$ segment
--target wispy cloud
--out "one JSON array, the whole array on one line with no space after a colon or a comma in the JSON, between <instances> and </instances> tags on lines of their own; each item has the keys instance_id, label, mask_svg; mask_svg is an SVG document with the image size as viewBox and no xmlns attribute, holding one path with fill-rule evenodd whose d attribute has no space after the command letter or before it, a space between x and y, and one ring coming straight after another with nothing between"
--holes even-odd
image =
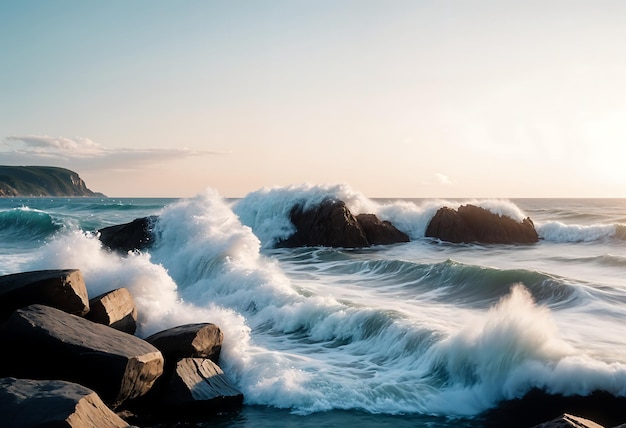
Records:
<instances>
[{"instance_id":1,"label":"wispy cloud","mask_svg":"<svg viewBox=\"0 0 626 428\"><path fill-rule=\"evenodd\" d=\"M446 175L442 173L436 173L435 176L437 180L438 183L445 185L452 185L453 183L453 181Z\"/></svg>"},{"instance_id":2,"label":"wispy cloud","mask_svg":"<svg viewBox=\"0 0 626 428\"><path fill-rule=\"evenodd\" d=\"M82 168L99 169L134 169L140 166L159 162L176 160L190 157L225 154L225 152L194 150L187 148L140 148L109 148L95 142L88 138L80 137L69 138L65 137L35 136L8 136L4 141L0 141L0 163L7 164L29 164L52 163L56 166L74 166L79 162Z\"/></svg>"}]
</instances>

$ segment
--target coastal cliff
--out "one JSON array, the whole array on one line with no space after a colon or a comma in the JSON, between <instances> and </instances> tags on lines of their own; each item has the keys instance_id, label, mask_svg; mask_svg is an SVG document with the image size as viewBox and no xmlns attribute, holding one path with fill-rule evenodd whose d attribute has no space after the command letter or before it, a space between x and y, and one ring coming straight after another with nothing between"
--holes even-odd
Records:
<instances>
[{"instance_id":1,"label":"coastal cliff","mask_svg":"<svg viewBox=\"0 0 626 428\"><path fill-rule=\"evenodd\" d=\"M18 197L22 196L29 197L54 196L69 197L105 197L102 193L94 192L87 187L85 183L76 172L64 168L47 166L0 166L0 197Z\"/></svg>"}]
</instances>

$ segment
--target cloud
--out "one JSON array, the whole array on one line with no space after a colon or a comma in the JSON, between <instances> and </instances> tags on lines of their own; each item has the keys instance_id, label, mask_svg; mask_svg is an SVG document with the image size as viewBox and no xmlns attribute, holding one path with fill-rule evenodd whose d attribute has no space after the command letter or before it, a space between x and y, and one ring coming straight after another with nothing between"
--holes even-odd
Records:
<instances>
[{"instance_id":1,"label":"cloud","mask_svg":"<svg viewBox=\"0 0 626 428\"><path fill-rule=\"evenodd\" d=\"M8 136L4 142L0 142L0 157L3 164L53 164L57 166L74 166L79 165L83 168L98 169L135 169L140 166L160 162L169 161L191 157L224 154L224 153L214 151L192 150L188 148L144 148L140 149L130 148L108 148L93 141L88 138L78 137L71 138L63 137L35 136Z\"/></svg>"},{"instance_id":2,"label":"cloud","mask_svg":"<svg viewBox=\"0 0 626 428\"><path fill-rule=\"evenodd\" d=\"M437 180L438 183L445 185L451 185L454 183L453 182L447 175L440 173L436 173L435 176Z\"/></svg>"}]
</instances>

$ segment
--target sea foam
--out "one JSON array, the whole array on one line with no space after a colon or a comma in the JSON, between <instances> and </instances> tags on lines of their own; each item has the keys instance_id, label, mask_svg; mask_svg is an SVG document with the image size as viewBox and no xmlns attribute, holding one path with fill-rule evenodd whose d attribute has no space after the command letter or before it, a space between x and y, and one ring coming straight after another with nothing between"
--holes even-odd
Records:
<instances>
[{"instance_id":1,"label":"sea foam","mask_svg":"<svg viewBox=\"0 0 626 428\"><path fill-rule=\"evenodd\" d=\"M612 224L583 225L573 224L567 224L557 221L551 221L544 224L537 224L536 228L540 237L548 241L559 242L590 242L615 237L618 233L618 225Z\"/></svg>"},{"instance_id":2,"label":"sea foam","mask_svg":"<svg viewBox=\"0 0 626 428\"><path fill-rule=\"evenodd\" d=\"M574 347L557 328L556 316L563 320L563 315L535 302L526 288L519 285L490 307L424 297L411 288L403 299L386 298L359 280L367 278L368 271L355 272L347 283L343 275L320 271L319 276L313 275L318 263L308 263L304 272L286 269L262 247L286 233L288 209L295 203L314 203L326 196L329 187L308 187L268 189L246 197L232 207L211 189L192 198L177 201L158 212L156 247L146 252L115 253L104 249L95 235L78 230L63 231L37 250L20 269L81 268L91 296L119 287L128 287L137 302L140 337L172 326L195 322L216 322L225 334L220 366L243 392L246 403L279 407L303 414L334 409L358 409L373 413L419 413L473 416L505 399L519 396L534 386L554 392L579 393L596 388L622 394L626 379L624 364L603 362ZM429 214L446 201L430 201L422 205L393 202L378 205L342 186L330 188L338 199L348 199L356 211L372 212L403 225L419 236ZM381 291L397 291L391 278L379 272ZM342 257L360 260L359 252L345 252ZM402 264L403 269L422 269L419 264ZM454 284L432 284L434 292ZM576 320L572 307L559 308ZM439 263L437 267L450 270L454 263ZM327 250L331 254L341 255L341 251ZM319 251L305 248L298 253ZM508 293L494 289L493 295Z\"/></svg>"}]
</instances>

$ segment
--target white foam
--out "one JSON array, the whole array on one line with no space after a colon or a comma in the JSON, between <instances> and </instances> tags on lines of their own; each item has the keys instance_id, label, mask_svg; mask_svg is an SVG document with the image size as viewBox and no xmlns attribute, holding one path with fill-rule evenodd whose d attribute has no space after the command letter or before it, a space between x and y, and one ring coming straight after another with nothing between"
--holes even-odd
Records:
<instances>
[{"instance_id":1,"label":"white foam","mask_svg":"<svg viewBox=\"0 0 626 428\"><path fill-rule=\"evenodd\" d=\"M242 223L251 227L255 234L261 241L264 248L272 248L278 241L288 238L295 230L289 219L289 214L292 208L299 205L306 209L314 206L329 198L343 201L351 212L356 215L365 212L373 212L376 204L361 194L354 191L347 185L314 185L305 184L296 186L274 187L267 187L251 193L235 203L233 207L234 212L238 215Z\"/></svg>"},{"instance_id":2,"label":"white foam","mask_svg":"<svg viewBox=\"0 0 626 428\"><path fill-rule=\"evenodd\" d=\"M559 242L588 242L595 241L612 237L616 235L616 225L613 224L583 225L572 224L568 225L558 221L553 221L542 224L537 224L536 228L540 237L548 241Z\"/></svg>"},{"instance_id":3,"label":"white foam","mask_svg":"<svg viewBox=\"0 0 626 428\"><path fill-rule=\"evenodd\" d=\"M141 337L171 326L194 322L215 322L225 333L220 366L243 392L247 403L289 408L299 413L339 409L360 409L372 412L395 413L419 412L447 415L474 415L494 405L500 399L516 397L536 385L557 392L578 392L598 388L623 393L626 377L623 364L598 362L563 340L549 308L537 305L523 287L514 287L509 295L488 311L426 300L387 300L359 285L359 271L348 280L333 277L334 283L361 295L358 300L327 285L305 280L292 283L275 260L264 256L260 248L285 233L287 215L294 203L316 203L331 194L354 205L354 211L372 212L417 236L423 236L428 219L445 201L428 201L420 205L408 201L378 205L342 186L303 186L261 190L240 201L232 210L216 192L209 190L193 198L180 200L162 209L156 226L157 246L148 253L117 254L105 250L95 237L78 231L66 231L41 248L23 269L81 268L91 295L126 286L137 300Z\"/></svg>"}]
</instances>

